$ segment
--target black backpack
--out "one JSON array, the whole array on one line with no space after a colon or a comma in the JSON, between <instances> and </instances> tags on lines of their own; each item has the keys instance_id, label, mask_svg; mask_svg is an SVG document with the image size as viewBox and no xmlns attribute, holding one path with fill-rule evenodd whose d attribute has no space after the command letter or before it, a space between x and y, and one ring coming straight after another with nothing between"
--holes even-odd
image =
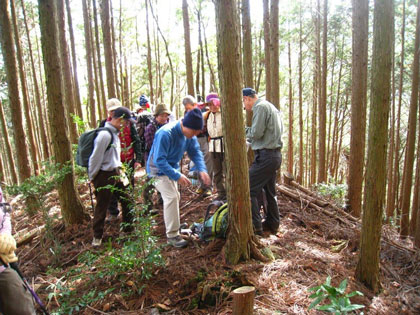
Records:
<instances>
[{"instance_id":1,"label":"black backpack","mask_svg":"<svg viewBox=\"0 0 420 315\"><path fill-rule=\"evenodd\" d=\"M146 128L153 120L153 115L149 113L143 114L145 113L142 113L138 116L136 124L136 129L138 133L140 142L141 150L144 153L146 149L146 143L145 136L144 136Z\"/></svg>"},{"instance_id":2,"label":"black backpack","mask_svg":"<svg viewBox=\"0 0 420 315\"><path fill-rule=\"evenodd\" d=\"M110 148L113 142L113 136L112 131L108 128L104 127L100 127L95 129L85 132L81 135L78 141L78 146L76 156L76 163L83 167L88 167L89 163L89 159L93 151L94 147L94 141L96 138L98 133L103 130L107 130L111 136L111 141L106 150Z\"/></svg>"}]
</instances>

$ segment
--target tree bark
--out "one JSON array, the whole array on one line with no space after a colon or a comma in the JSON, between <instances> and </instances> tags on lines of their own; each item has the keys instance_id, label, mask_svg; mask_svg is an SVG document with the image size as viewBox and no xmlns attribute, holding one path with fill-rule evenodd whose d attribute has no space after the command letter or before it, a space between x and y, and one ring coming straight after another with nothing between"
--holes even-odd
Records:
<instances>
[{"instance_id":1,"label":"tree bark","mask_svg":"<svg viewBox=\"0 0 420 315\"><path fill-rule=\"evenodd\" d=\"M8 94L10 109L13 114L11 118L14 132L13 134L14 138L20 183L31 176L31 171L28 156L28 150L25 140L26 138L22 122L23 121L22 110L19 94L16 61L16 56L12 34L12 27L9 15L8 5L8 0L0 0L0 32L1 46L6 74L6 78L8 90Z\"/></svg>"},{"instance_id":2,"label":"tree bark","mask_svg":"<svg viewBox=\"0 0 420 315\"><path fill-rule=\"evenodd\" d=\"M106 102L103 74L102 65L101 54L100 45L99 28L96 0L92 0L93 8L94 25L95 33L95 40L97 59L98 68L99 82L101 98L100 104L104 109Z\"/></svg>"},{"instance_id":3,"label":"tree bark","mask_svg":"<svg viewBox=\"0 0 420 315\"><path fill-rule=\"evenodd\" d=\"M292 74L291 51L291 45L289 40L288 43L288 60L289 70L288 68L289 76L289 110L289 123L288 146L288 172L293 175L293 126L294 112L293 95L292 78Z\"/></svg>"},{"instance_id":4,"label":"tree bark","mask_svg":"<svg viewBox=\"0 0 420 315\"><path fill-rule=\"evenodd\" d=\"M86 0L82 0L83 9L83 13L85 36L86 57L88 80L88 108L90 112L90 127L95 129L96 125L96 112L95 107L94 88L93 75L92 54L90 26L90 11L88 6Z\"/></svg>"},{"instance_id":5,"label":"tree bark","mask_svg":"<svg viewBox=\"0 0 420 315\"><path fill-rule=\"evenodd\" d=\"M420 36L420 0L419 0L417 5L416 31L415 36L414 57L412 67L412 79L411 94L407 138L407 146L404 167L404 173L402 187L402 199L400 236L405 237L409 235L409 217L411 196L414 158L417 123L418 92L419 78Z\"/></svg>"},{"instance_id":6,"label":"tree bark","mask_svg":"<svg viewBox=\"0 0 420 315\"><path fill-rule=\"evenodd\" d=\"M271 46L270 53L271 77L271 98L269 101L276 107L280 110L279 76L279 0L271 0L270 13L270 25L271 33L270 42Z\"/></svg>"},{"instance_id":7,"label":"tree bark","mask_svg":"<svg viewBox=\"0 0 420 315\"><path fill-rule=\"evenodd\" d=\"M69 56L69 52L66 38L65 27L65 21L64 0L57 0L56 5L57 11L58 33L60 53L61 58L60 59L64 85L63 86L65 107L66 111L63 113L66 116L70 132L70 139L71 143L75 144L78 142L77 125L73 120L70 114L76 115L74 100L72 81L71 66Z\"/></svg>"},{"instance_id":8,"label":"tree bark","mask_svg":"<svg viewBox=\"0 0 420 315\"><path fill-rule=\"evenodd\" d=\"M386 172L386 152L388 139L387 135L389 112L391 71L392 62L391 57L392 48L393 6L393 0L375 0L374 5L373 47L372 60L371 99L371 107L369 121L368 152L366 171L366 185L365 185L361 236L360 251L356 272L356 278L376 293L381 287L379 279L379 259L382 219L382 214L385 196Z\"/></svg>"},{"instance_id":9,"label":"tree bark","mask_svg":"<svg viewBox=\"0 0 420 315\"><path fill-rule=\"evenodd\" d=\"M352 19L353 29L352 62L352 91L351 114L351 128L350 151L349 176L348 185L348 200L351 213L356 217L360 217L361 213L362 197L363 173L365 150L366 118L367 88L367 71L368 49L368 21L369 15L368 0L353 0L353 15Z\"/></svg>"},{"instance_id":10,"label":"tree bark","mask_svg":"<svg viewBox=\"0 0 420 315\"><path fill-rule=\"evenodd\" d=\"M16 51L19 69L19 75L21 86L21 90L23 99L24 113L26 125L26 134L29 141L29 152L31 157L33 169L36 175L38 175L40 167L39 168L38 160L37 147L35 143L34 129L32 119L30 114L29 97L23 58L21 48L21 42L17 22L15 7L14 2L15 0L10 1L11 16L13 25L14 39L15 39Z\"/></svg>"},{"instance_id":11,"label":"tree bark","mask_svg":"<svg viewBox=\"0 0 420 315\"><path fill-rule=\"evenodd\" d=\"M270 101L271 99L271 72L270 49L270 31L271 27L270 23L270 19L269 0L263 0L263 17L264 39L264 55L265 69L265 73L266 93L265 98Z\"/></svg>"},{"instance_id":12,"label":"tree bark","mask_svg":"<svg viewBox=\"0 0 420 315\"><path fill-rule=\"evenodd\" d=\"M236 289L232 292L233 294L233 303L232 314L235 315L251 315L255 312L253 311L255 292L255 287L248 286L244 286Z\"/></svg>"},{"instance_id":13,"label":"tree bark","mask_svg":"<svg viewBox=\"0 0 420 315\"><path fill-rule=\"evenodd\" d=\"M116 97L121 101L120 85L118 81L117 60L116 39L114 24L114 19L113 15L112 2L111 0L108 0L110 18L111 34L112 54L112 62L114 74L115 89L116 93Z\"/></svg>"},{"instance_id":14,"label":"tree bark","mask_svg":"<svg viewBox=\"0 0 420 315\"><path fill-rule=\"evenodd\" d=\"M52 144L54 149L56 160L62 167L69 163L70 171L65 176L62 183L58 187L59 196L62 216L66 225L77 223L81 223L85 217L84 209L75 187L70 142L66 134L66 121L63 112L65 112L61 90L61 81L59 56L56 44L58 40L56 28L56 21L54 17L54 4L55 0L38 0L39 16L39 23L41 31L41 40L45 72L47 91L49 121L51 126L52 135Z\"/></svg>"},{"instance_id":15,"label":"tree bark","mask_svg":"<svg viewBox=\"0 0 420 315\"><path fill-rule=\"evenodd\" d=\"M13 158L12 149L5 119L2 100L0 98L0 121L2 133L6 150L11 178L13 184L18 184L18 177L16 172L15 163Z\"/></svg>"},{"instance_id":16,"label":"tree bark","mask_svg":"<svg viewBox=\"0 0 420 315\"><path fill-rule=\"evenodd\" d=\"M243 47L243 62L244 84L245 86L255 88L253 79L252 58L252 35L251 31L252 29L251 24L250 11L250 7L249 0L242 0L242 25L243 41L242 39ZM246 111L246 125L250 127L252 120L252 112Z\"/></svg>"},{"instance_id":17,"label":"tree bark","mask_svg":"<svg viewBox=\"0 0 420 315\"><path fill-rule=\"evenodd\" d=\"M302 41L303 43L302 36L302 2L300 2L299 9L299 48L298 71L298 78L299 108L299 170L297 180L299 184L304 184L304 167L303 148L304 144L303 143L303 97L302 74L302 70L303 72L302 65Z\"/></svg>"},{"instance_id":18,"label":"tree bark","mask_svg":"<svg viewBox=\"0 0 420 315\"><path fill-rule=\"evenodd\" d=\"M415 180L412 208L411 212L410 229L410 235L414 237L415 235L415 231L417 223L417 214L419 206L420 183L420 136L418 136L417 149L417 162ZM420 114L419 116L419 127L420 125Z\"/></svg>"},{"instance_id":19,"label":"tree bark","mask_svg":"<svg viewBox=\"0 0 420 315\"><path fill-rule=\"evenodd\" d=\"M229 229L224 253L227 261L231 264L235 264L242 260L248 260L250 256L250 244L253 235L251 218L248 171L248 166L246 157L245 128L242 113L242 96L241 92L242 82L240 63L239 29L236 6L236 1L229 1L215 0L219 76L221 95L221 102L231 105L223 108L222 115L225 145L225 156L227 175L226 181L228 194L229 214Z\"/></svg>"},{"instance_id":20,"label":"tree bark","mask_svg":"<svg viewBox=\"0 0 420 315\"><path fill-rule=\"evenodd\" d=\"M107 99L118 97L115 90L115 82L113 66L113 60L112 43L111 36L110 15L109 0L100 0L101 16L102 29L105 60L105 64L107 80L107 88L108 92Z\"/></svg>"},{"instance_id":21,"label":"tree bark","mask_svg":"<svg viewBox=\"0 0 420 315\"><path fill-rule=\"evenodd\" d=\"M324 0L323 21L323 34L322 63L321 84L321 88L319 108L319 138L318 159L318 183L327 182L326 173L326 114L327 92L327 28L328 0Z\"/></svg>"},{"instance_id":22,"label":"tree bark","mask_svg":"<svg viewBox=\"0 0 420 315\"><path fill-rule=\"evenodd\" d=\"M41 98L35 66L34 58L33 57L31 41L30 36L29 29L26 16L26 12L24 2L25 1L21 0L22 11L23 15L26 33L28 44L29 54L31 62L32 75L34 87L36 106L37 107L38 121L39 126L43 126L41 125L48 120L44 116L42 111ZM50 155L49 153L49 149L47 137L47 132L45 128L40 128L41 145L43 154L43 159L49 159Z\"/></svg>"},{"instance_id":23,"label":"tree bark","mask_svg":"<svg viewBox=\"0 0 420 315\"><path fill-rule=\"evenodd\" d=\"M69 31L71 48L72 56L73 81L73 93L76 111L77 115L83 120L83 113L81 104L79 84L78 82L77 63L74 34L73 29L72 23L71 10L69 0L65 0L66 2L66 6L67 16Z\"/></svg>"},{"instance_id":24,"label":"tree bark","mask_svg":"<svg viewBox=\"0 0 420 315\"><path fill-rule=\"evenodd\" d=\"M149 28L149 19L148 10L149 12L148 5L148 1L146 0L146 24L147 44L147 57L148 75L149 83L150 87L149 88L150 99L153 105L154 101L153 78L152 70L151 49L150 39Z\"/></svg>"},{"instance_id":25,"label":"tree bark","mask_svg":"<svg viewBox=\"0 0 420 315\"><path fill-rule=\"evenodd\" d=\"M187 78L187 88L188 94L194 96L194 85L192 65L191 47L190 38L190 28L189 21L188 4L187 0L182 0L183 20L184 31L185 51L186 72Z\"/></svg>"}]
</instances>

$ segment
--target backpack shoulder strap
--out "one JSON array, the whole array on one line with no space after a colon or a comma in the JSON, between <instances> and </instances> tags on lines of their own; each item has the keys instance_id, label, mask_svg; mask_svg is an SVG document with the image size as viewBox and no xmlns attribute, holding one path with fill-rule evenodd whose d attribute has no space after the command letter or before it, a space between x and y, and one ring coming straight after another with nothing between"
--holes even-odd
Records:
<instances>
[{"instance_id":1,"label":"backpack shoulder strap","mask_svg":"<svg viewBox=\"0 0 420 315\"><path fill-rule=\"evenodd\" d=\"M112 146L113 142L113 134L111 130L109 128L105 127L101 127L97 128L97 133L98 133L103 130L107 130L109 133L111 137L111 141L110 141L109 145L108 145L106 150L107 150Z\"/></svg>"}]
</instances>

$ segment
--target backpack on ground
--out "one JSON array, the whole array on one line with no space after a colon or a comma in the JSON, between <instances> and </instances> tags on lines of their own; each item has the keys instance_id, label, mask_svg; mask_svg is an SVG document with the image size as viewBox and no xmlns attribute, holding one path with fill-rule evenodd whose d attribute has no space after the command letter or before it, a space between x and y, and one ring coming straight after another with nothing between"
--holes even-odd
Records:
<instances>
[{"instance_id":1,"label":"backpack on ground","mask_svg":"<svg viewBox=\"0 0 420 315\"><path fill-rule=\"evenodd\" d=\"M197 234L201 240L205 241L209 241L218 238L225 238L226 236L228 225L228 204L218 200L216 200L209 204L207 208L206 213L203 224L198 223L194 223L192 228L193 232ZM210 211L212 208L216 208L214 214L210 217Z\"/></svg>"},{"instance_id":2,"label":"backpack on ground","mask_svg":"<svg viewBox=\"0 0 420 315\"><path fill-rule=\"evenodd\" d=\"M101 130L106 130L110 133L111 137L111 141L106 150L110 148L113 142L113 136L112 131L108 128L104 127L100 127L95 129L85 132L81 135L78 141L78 146L76 156L76 163L80 166L84 167L88 167L89 163L89 159L93 151L94 147L94 141Z\"/></svg>"}]
</instances>

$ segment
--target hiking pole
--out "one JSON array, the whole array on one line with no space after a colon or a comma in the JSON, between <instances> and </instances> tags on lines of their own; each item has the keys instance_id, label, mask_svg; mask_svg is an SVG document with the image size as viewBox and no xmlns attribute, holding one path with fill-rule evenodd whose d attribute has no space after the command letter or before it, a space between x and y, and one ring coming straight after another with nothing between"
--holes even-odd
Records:
<instances>
[{"instance_id":1,"label":"hiking pole","mask_svg":"<svg viewBox=\"0 0 420 315\"><path fill-rule=\"evenodd\" d=\"M92 183L88 182L89 189L91 202L92 210L93 212L94 210L93 200L92 191L91 184Z\"/></svg>"},{"instance_id":2,"label":"hiking pole","mask_svg":"<svg viewBox=\"0 0 420 315\"><path fill-rule=\"evenodd\" d=\"M44 304L42 302L38 295L35 292L31 287L27 281L24 277L19 268L16 262L12 263L10 263L9 266L17 272L19 276L22 280L25 286L29 291L42 310L45 315L50 315ZM6 265L3 260L0 257L0 260L5 267L7 267L7 263Z\"/></svg>"}]
</instances>

